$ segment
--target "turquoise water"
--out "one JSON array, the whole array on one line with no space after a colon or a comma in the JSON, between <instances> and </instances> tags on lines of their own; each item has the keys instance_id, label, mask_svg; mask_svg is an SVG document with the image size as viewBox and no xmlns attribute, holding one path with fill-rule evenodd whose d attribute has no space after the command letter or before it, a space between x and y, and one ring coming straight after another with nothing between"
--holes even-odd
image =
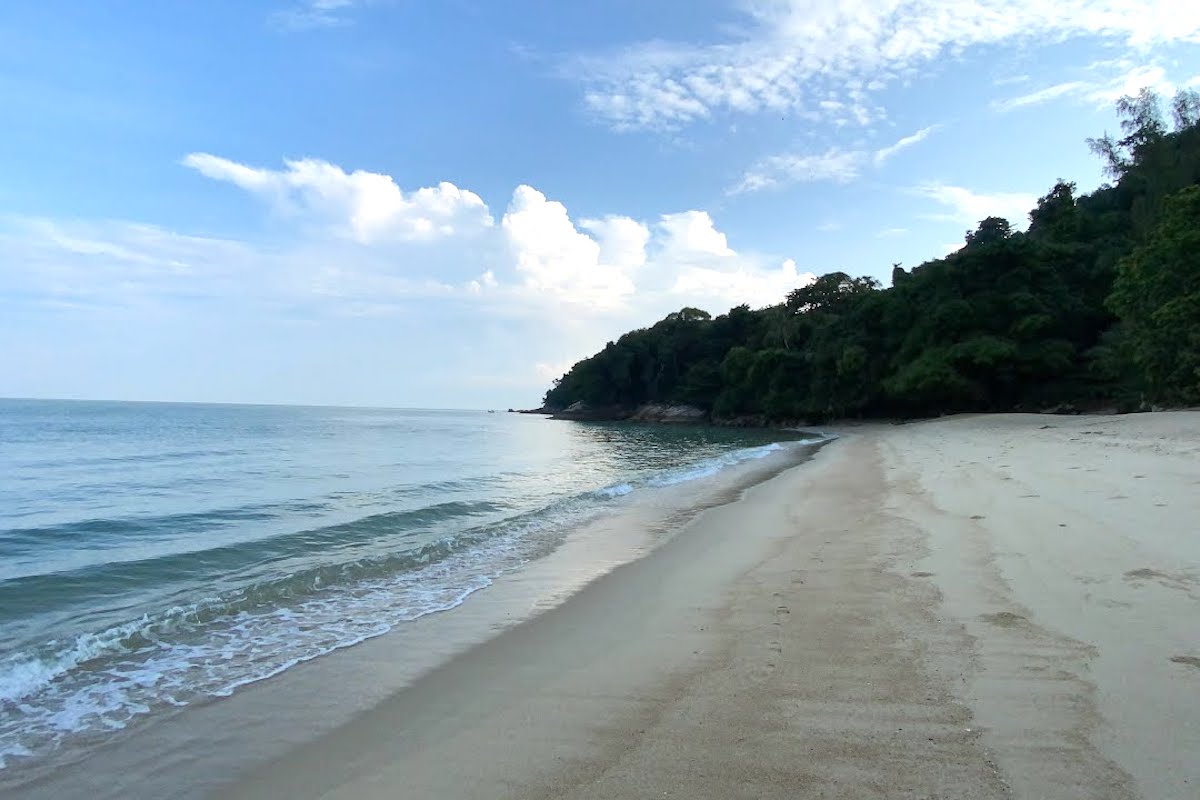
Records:
<instances>
[{"instance_id":1,"label":"turquoise water","mask_svg":"<svg viewBox=\"0 0 1200 800\"><path fill-rule=\"evenodd\" d=\"M300 663L384 633L424 615L451 610L506 572L552 552L575 527L610 510L628 495L704 477L777 450L782 433L699 428L586 425L519 415L445 411L0 400L0 765L11 766L52 751L74 736L95 736L164 710L223 695Z\"/></svg>"}]
</instances>

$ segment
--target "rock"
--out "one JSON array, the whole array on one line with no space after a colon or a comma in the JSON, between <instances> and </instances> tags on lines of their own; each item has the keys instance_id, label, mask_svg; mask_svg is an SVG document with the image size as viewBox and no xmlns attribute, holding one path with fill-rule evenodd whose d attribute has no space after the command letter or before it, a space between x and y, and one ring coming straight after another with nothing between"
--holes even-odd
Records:
<instances>
[{"instance_id":1,"label":"rock","mask_svg":"<svg viewBox=\"0 0 1200 800\"><path fill-rule=\"evenodd\" d=\"M558 420L587 421L613 421L627 419L630 415L630 410L622 407L611 407L593 408L580 400L564 409L551 412L551 418Z\"/></svg>"},{"instance_id":2,"label":"rock","mask_svg":"<svg viewBox=\"0 0 1200 800\"><path fill-rule=\"evenodd\" d=\"M674 423L703 423L708 421L708 415L704 410L690 405L678 405L653 403L641 406L628 418L632 421L643 422Z\"/></svg>"}]
</instances>

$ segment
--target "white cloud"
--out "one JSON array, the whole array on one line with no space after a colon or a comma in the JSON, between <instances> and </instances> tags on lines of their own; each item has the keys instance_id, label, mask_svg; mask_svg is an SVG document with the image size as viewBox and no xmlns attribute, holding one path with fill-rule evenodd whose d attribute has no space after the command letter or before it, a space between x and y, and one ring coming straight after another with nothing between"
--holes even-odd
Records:
<instances>
[{"instance_id":1,"label":"white cloud","mask_svg":"<svg viewBox=\"0 0 1200 800\"><path fill-rule=\"evenodd\" d=\"M1110 107L1121 97L1135 95L1144 88L1148 88L1163 96L1174 95L1175 85L1167 78L1165 69L1157 65L1130 66L1122 73L1104 83L1089 86L1085 95L1086 99L1102 107Z\"/></svg>"},{"instance_id":2,"label":"white cloud","mask_svg":"<svg viewBox=\"0 0 1200 800\"><path fill-rule=\"evenodd\" d=\"M1071 81L1057 84L1033 92L999 101L995 101L992 105L994 109L1003 112L1015 110L1020 108L1042 104L1066 95L1075 95L1089 87L1084 81Z\"/></svg>"},{"instance_id":3,"label":"white cloud","mask_svg":"<svg viewBox=\"0 0 1200 800\"><path fill-rule=\"evenodd\" d=\"M332 225L334 230L365 244L388 239L411 240L439 238L490 227L494 222L479 195L446 182L405 194L390 176L359 170L349 173L330 163L315 159L285 160L285 170L273 170L249 166L207 153L193 153L183 158L183 163L210 178L230 182L247 191L265 196L284 212L301 211Z\"/></svg>"},{"instance_id":4,"label":"white cloud","mask_svg":"<svg viewBox=\"0 0 1200 800\"><path fill-rule=\"evenodd\" d=\"M940 129L941 125L931 125L871 153L861 149L846 149L832 147L819 154L785 153L761 159L744 174L738 184L729 190L729 194L742 194L801 183L826 182L849 183L860 177L864 166L872 164L878 169L896 154L921 142Z\"/></svg>"},{"instance_id":5,"label":"white cloud","mask_svg":"<svg viewBox=\"0 0 1200 800\"><path fill-rule=\"evenodd\" d=\"M42 307L114 309L158 306L172 298L222 295L243 298L256 292L256 287L271 280L269 269L245 275L239 268L252 255L252 248L236 241L179 234L156 226L124 222L61 220L21 217L0 218L0 246L13 268L0 271L0 295L25 299Z\"/></svg>"},{"instance_id":6,"label":"white cloud","mask_svg":"<svg viewBox=\"0 0 1200 800\"><path fill-rule=\"evenodd\" d=\"M907 235L909 229L902 227L891 227L882 229L876 233L876 238L892 238Z\"/></svg>"},{"instance_id":7,"label":"white cloud","mask_svg":"<svg viewBox=\"0 0 1200 800\"><path fill-rule=\"evenodd\" d=\"M874 162L878 167L898 153L923 141L942 126L934 125L922 129L908 136L902 138L890 146L877 150L874 155Z\"/></svg>"},{"instance_id":8,"label":"white cloud","mask_svg":"<svg viewBox=\"0 0 1200 800\"><path fill-rule=\"evenodd\" d=\"M793 261L738 249L707 211L690 208L644 221L614 213L574 220L565 204L529 186L517 186L497 225L485 202L465 190L408 191L385 175L349 171L321 161L287 163L281 170L262 169L207 154L187 158L189 166L263 201L270 239L218 240L130 222L0 218L0 249L17 268L0 271L0 292L7 310L26 308L101 330L170 329L185 340L199 330L226 330L223 320L232 319L276 331L315 331L323 320L338 319L329 334L393 331L420 345L403 358L424 363L425 384L438 383L426 367L442 358L470 374L488 375L533 397L572 363L628 329L643 326L682 306L697 306L718 314L737 304L770 305L813 277ZM454 331L434 341L421 340L423 325L444 325ZM285 352L302 365L318 337ZM262 396L285 400L291 390L271 384ZM434 221L430 228L418 228L412 220L425 217ZM340 402L343 398L321 395L322 402ZM471 225L458 224L464 210Z\"/></svg>"},{"instance_id":9,"label":"white cloud","mask_svg":"<svg viewBox=\"0 0 1200 800\"><path fill-rule=\"evenodd\" d=\"M726 27L724 39L699 45L654 41L634 45L615 53L579 59L567 70L584 84L587 107L616 128L667 128L709 118L719 113L800 112L830 119L862 122L879 118L869 96L900 76L975 47L1005 43L1048 43L1086 36L1140 50L1168 42L1200 42L1200 4L1182 0L908 0L742 0L743 24Z\"/></svg>"},{"instance_id":10,"label":"white cloud","mask_svg":"<svg viewBox=\"0 0 1200 800\"><path fill-rule=\"evenodd\" d=\"M1197 75L1185 82L1184 87L1189 88L1200 87L1200 75Z\"/></svg>"},{"instance_id":11,"label":"white cloud","mask_svg":"<svg viewBox=\"0 0 1200 800\"><path fill-rule=\"evenodd\" d=\"M731 194L747 193L796 183L823 182L848 183L859 177L866 155L863 151L845 150L833 147L820 154L783 154L771 156L760 161L748 170L737 185L730 190Z\"/></svg>"},{"instance_id":12,"label":"white cloud","mask_svg":"<svg viewBox=\"0 0 1200 800\"><path fill-rule=\"evenodd\" d=\"M345 12L355 4L355 0L302 0L290 8L278 11L271 15L270 20L275 26L284 30L299 31L340 26L350 22Z\"/></svg>"},{"instance_id":13,"label":"white cloud","mask_svg":"<svg viewBox=\"0 0 1200 800\"><path fill-rule=\"evenodd\" d=\"M1136 95L1142 88L1149 88L1163 96L1171 96L1175 91L1175 85L1168 79L1165 68L1156 64L1135 64L1122 59L1114 61L1102 62L1091 65L1089 71L1093 73L1104 73L1085 80L1075 80L1058 83L1029 93L993 102L992 108L1003 113L1037 105L1064 98L1073 99L1105 108L1111 107L1119 98L1128 95Z\"/></svg>"},{"instance_id":14,"label":"white cloud","mask_svg":"<svg viewBox=\"0 0 1200 800\"><path fill-rule=\"evenodd\" d=\"M672 258L689 262L714 258L723 259L737 255L729 246L725 235L717 230L711 216L705 211L690 210L685 212L663 215L657 225L664 235L661 249Z\"/></svg>"},{"instance_id":15,"label":"white cloud","mask_svg":"<svg viewBox=\"0 0 1200 800\"><path fill-rule=\"evenodd\" d=\"M997 86L1016 85L1014 84L1026 83L1031 79L1031 75L1023 74L1014 75L998 78L993 81L993 85Z\"/></svg>"},{"instance_id":16,"label":"white cloud","mask_svg":"<svg viewBox=\"0 0 1200 800\"><path fill-rule=\"evenodd\" d=\"M579 226L594 235L599 245L601 262L624 268L635 268L646 264L646 246L650 238L650 231L645 224L625 216L610 215L600 219L583 219Z\"/></svg>"},{"instance_id":17,"label":"white cloud","mask_svg":"<svg viewBox=\"0 0 1200 800\"><path fill-rule=\"evenodd\" d=\"M516 190L501 225L511 249L517 272L527 287L537 292L552 294L564 300L604 308L619 305L623 298L633 293L634 285L629 273L631 268L638 266L636 258L620 263L605 263L602 259L602 247L596 240L576 228L563 204L546 198L542 193L529 186L520 186ZM630 249L626 241L617 251L627 256ZM610 239L616 225L610 223L605 229Z\"/></svg>"},{"instance_id":18,"label":"white cloud","mask_svg":"<svg viewBox=\"0 0 1200 800\"><path fill-rule=\"evenodd\" d=\"M744 303L754 307L762 307L780 303L791 290L812 282L817 278L812 272L800 273L794 260L788 259L775 270L765 270L741 267L733 271L729 271L700 267L689 267L682 270L670 290L675 294L696 298L723 300L730 303Z\"/></svg>"},{"instance_id":19,"label":"white cloud","mask_svg":"<svg viewBox=\"0 0 1200 800\"><path fill-rule=\"evenodd\" d=\"M1036 205L1037 197L1031 194L1010 192L982 193L957 186L932 182L916 187L914 192L949 208L946 212L926 215L929 219L958 222L973 225L990 216L1006 218L1015 228L1025 228L1028 223L1028 214Z\"/></svg>"},{"instance_id":20,"label":"white cloud","mask_svg":"<svg viewBox=\"0 0 1200 800\"><path fill-rule=\"evenodd\" d=\"M516 187L506 208L493 212L479 195L446 182L424 190L402 187L388 174L346 168L318 159L287 160L278 168L266 168L203 152L182 159L187 167L258 199L272 212L272 244L191 236L147 225L105 221L0 220L0 247L25 267L0 279L0 290L60 309L150 307L161 313L183 313L180 298L210 298L220 307L258 308L265 319L282 314L308 320L334 316L365 319L408 316L414 308L459 307L476 318L537 327L524 364L543 364L528 380L556 377L577 357L586 355L606 339L689 304L718 313L743 302L758 307L779 302L789 291L815 278L791 259L741 250L708 211L692 208L641 220L618 214L572 217L566 204L529 186ZM887 157L930 136L931 126L879 150L830 151L805 164L791 159L781 179L801 175L839 181L873 165L876 151ZM942 202L987 206L977 195L954 196L955 187L943 187ZM821 230L838 229L828 218ZM971 210L970 222L987 214Z\"/></svg>"}]
</instances>

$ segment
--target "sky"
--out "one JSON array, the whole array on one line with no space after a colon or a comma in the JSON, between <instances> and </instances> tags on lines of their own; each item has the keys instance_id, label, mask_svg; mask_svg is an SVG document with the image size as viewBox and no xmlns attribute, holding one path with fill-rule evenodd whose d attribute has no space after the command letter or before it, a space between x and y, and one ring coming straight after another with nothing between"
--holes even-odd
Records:
<instances>
[{"instance_id":1,"label":"sky","mask_svg":"<svg viewBox=\"0 0 1200 800\"><path fill-rule=\"evenodd\" d=\"M1188 0L208 0L203 2L11 0L0 10L0 396L468 408L535 407L553 379L612 339L688 305L719 313L739 304L770 306L815 275L837 270L889 281L893 263L911 267L952 252L981 218L997 214L1022 229L1035 202L1061 177L1090 192L1105 179L1085 140L1117 128L1114 100L1148 86L1165 95L1200 84L1200 3Z\"/></svg>"}]
</instances>

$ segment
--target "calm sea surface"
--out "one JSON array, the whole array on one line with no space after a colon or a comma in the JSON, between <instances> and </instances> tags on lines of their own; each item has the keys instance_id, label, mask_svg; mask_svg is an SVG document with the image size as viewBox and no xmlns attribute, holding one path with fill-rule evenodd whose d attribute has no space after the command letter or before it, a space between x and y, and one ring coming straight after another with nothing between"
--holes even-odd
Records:
<instances>
[{"instance_id":1,"label":"calm sea surface","mask_svg":"<svg viewBox=\"0 0 1200 800\"><path fill-rule=\"evenodd\" d=\"M698 479L777 450L782 434L697 428L584 425L519 415L445 411L0 400L0 769L36 759L75 737L120 729L135 720L206 698L221 697L308 660L381 634L429 613L451 610L499 577L555 550L574 527L605 513L626 495Z\"/></svg>"}]
</instances>

